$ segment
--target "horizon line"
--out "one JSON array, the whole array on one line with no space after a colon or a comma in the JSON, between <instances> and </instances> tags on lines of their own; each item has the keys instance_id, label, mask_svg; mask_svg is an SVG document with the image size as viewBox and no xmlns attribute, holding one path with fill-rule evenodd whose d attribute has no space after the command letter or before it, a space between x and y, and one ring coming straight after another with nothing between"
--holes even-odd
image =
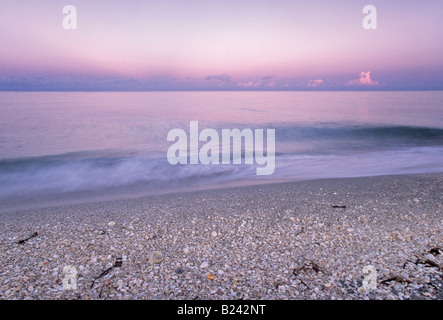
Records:
<instances>
[{"instance_id":1,"label":"horizon line","mask_svg":"<svg viewBox=\"0 0 443 320\"><path fill-rule=\"evenodd\" d=\"M0 88L0 92L20 93L25 92L389 92L400 92L439 91L443 91L443 88L431 89L388 89L390 88L383 89L379 88L377 89L373 88L361 89L307 89L306 88L300 89L242 89L237 90L229 89L219 89L221 90L211 89L206 90L198 89L154 89L136 90L120 89L122 90L115 89L105 90L107 89L99 90L61 90L57 89L51 90L6 90Z\"/></svg>"}]
</instances>

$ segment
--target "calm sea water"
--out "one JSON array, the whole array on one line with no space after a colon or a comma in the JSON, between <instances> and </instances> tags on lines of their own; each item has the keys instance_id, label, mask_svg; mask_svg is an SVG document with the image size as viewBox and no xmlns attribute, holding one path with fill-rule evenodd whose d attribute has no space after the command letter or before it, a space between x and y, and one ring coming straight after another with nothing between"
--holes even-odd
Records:
<instances>
[{"instance_id":1,"label":"calm sea water","mask_svg":"<svg viewBox=\"0 0 443 320\"><path fill-rule=\"evenodd\" d=\"M201 189L224 186L321 178L431 172L443 172L443 92L123 92L51 92L0 92L0 204L4 208L20 203L32 204L52 200L81 201L89 197L102 196L118 197ZM174 128L181 128L188 132L190 120L198 120L200 129L276 129L276 163L274 175L257 177L255 165L170 165L165 154L172 143L167 141L167 133Z\"/></svg>"}]
</instances>

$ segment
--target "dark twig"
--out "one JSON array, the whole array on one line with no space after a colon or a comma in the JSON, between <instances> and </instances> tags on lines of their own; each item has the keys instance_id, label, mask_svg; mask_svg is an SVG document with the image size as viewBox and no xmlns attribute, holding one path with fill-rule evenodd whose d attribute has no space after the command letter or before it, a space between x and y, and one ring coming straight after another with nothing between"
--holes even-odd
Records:
<instances>
[{"instance_id":1,"label":"dark twig","mask_svg":"<svg viewBox=\"0 0 443 320\"><path fill-rule=\"evenodd\" d=\"M37 236L38 236L38 232L34 232L31 236L25 239L20 240L16 243L20 244L23 244L29 240Z\"/></svg>"},{"instance_id":2,"label":"dark twig","mask_svg":"<svg viewBox=\"0 0 443 320\"><path fill-rule=\"evenodd\" d=\"M99 276L94 279L91 285L91 289L92 289L95 283L95 281L101 278L107 274L115 267L121 267L122 265L122 258L117 258L113 266L110 267L103 271Z\"/></svg>"},{"instance_id":3,"label":"dark twig","mask_svg":"<svg viewBox=\"0 0 443 320\"><path fill-rule=\"evenodd\" d=\"M115 266L112 266L102 272L99 276L94 279L92 283L90 288L92 289L95 283L95 281L99 279L109 273L114 267Z\"/></svg>"}]
</instances>

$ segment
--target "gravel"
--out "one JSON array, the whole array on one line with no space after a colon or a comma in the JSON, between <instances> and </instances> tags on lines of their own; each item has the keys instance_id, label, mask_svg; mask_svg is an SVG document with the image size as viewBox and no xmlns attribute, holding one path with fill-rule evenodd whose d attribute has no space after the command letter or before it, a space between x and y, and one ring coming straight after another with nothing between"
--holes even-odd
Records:
<instances>
[{"instance_id":1,"label":"gravel","mask_svg":"<svg viewBox=\"0 0 443 320\"><path fill-rule=\"evenodd\" d=\"M133 199L127 199L0 213L0 299L220 299L224 300L239 299L359 299L443 299L443 174L410 175L318 180L203 191Z\"/></svg>"}]
</instances>

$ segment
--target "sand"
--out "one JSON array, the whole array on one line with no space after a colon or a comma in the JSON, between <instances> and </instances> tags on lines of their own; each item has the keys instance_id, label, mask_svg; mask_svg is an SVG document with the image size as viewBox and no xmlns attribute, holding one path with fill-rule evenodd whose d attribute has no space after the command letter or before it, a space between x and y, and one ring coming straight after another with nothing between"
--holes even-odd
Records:
<instances>
[{"instance_id":1,"label":"sand","mask_svg":"<svg viewBox=\"0 0 443 320\"><path fill-rule=\"evenodd\" d=\"M171 299L175 300L208 299L223 300L246 299L256 300L297 299L443 299L443 174L427 174L317 180L193 192L160 196L97 202L0 213L0 299Z\"/></svg>"}]
</instances>

